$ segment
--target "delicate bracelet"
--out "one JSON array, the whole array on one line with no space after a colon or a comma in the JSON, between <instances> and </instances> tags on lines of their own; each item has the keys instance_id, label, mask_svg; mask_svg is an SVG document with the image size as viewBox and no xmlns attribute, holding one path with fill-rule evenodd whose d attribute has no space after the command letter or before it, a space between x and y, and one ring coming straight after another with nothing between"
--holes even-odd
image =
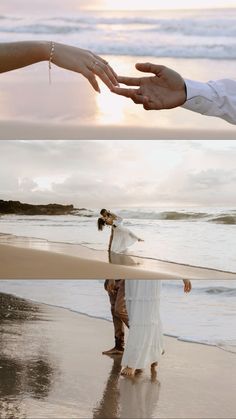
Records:
<instances>
[{"instance_id":1,"label":"delicate bracelet","mask_svg":"<svg viewBox=\"0 0 236 419\"><path fill-rule=\"evenodd\" d=\"M53 42L51 42L51 48L48 62L49 72L49 84L51 84L51 69L52 59L54 54L55 48L55 43Z\"/></svg>"}]
</instances>

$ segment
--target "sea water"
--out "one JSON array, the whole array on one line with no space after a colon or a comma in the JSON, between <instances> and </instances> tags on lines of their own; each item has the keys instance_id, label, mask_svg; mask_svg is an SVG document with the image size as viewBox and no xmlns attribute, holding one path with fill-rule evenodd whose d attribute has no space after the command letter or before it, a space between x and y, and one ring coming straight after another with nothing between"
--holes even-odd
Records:
<instances>
[{"instance_id":1,"label":"sea water","mask_svg":"<svg viewBox=\"0 0 236 419\"><path fill-rule=\"evenodd\" d=\"M236 280L196 280L192 281L193 288L191 294L184 294L182 280L167 280L162 282L161 305L161 314L164 332L167 335L173 336L181 340L217 346L225 350L236 352ZM20 297L43 303L65 308L76 312L111 321L111 316L108 296L103 286L104 280L0 280L0 292L10 293Z\"/></svg>"},{"instance_id":2,"label":"sea water","mask_svg":"<svg viewBox=\"0 0 236 419\"><path fill-rule=\"evenodd\" d=\"M236 272L236 250L235 232L236 224L236 210L232 208L172 208L135 208L124 210L117 208L111 210L124 218L124 225L145 241L138 242L129 249L129 254L146 258L150 258L228 271ZM75 211L73 215L49 216L4 215L0 217L0 232L19 236L34 237L56 242L64 242L74 244L80 244L98 250L107 250L110 233L110 227L106 227L102 232L97 230L96 220L99 215L99 210L89 209L80 211Z\"/></svg>"},{"instance_id":3,"label":"sea water","mask_svg":"<svg viewBox=\"0 0 236 419\"><path fill-rule=\"evenodd\" d=\"M65 43L76 45L106 55L122 55L168 57L197 59L201 58L225 60L234 60L236 56L236 9L204 10L134 11L102 11L70 10L69 5L66 13L64 5L64 10L60 12L60 7L47 14L37 13L37 9L31 15L23 13L19 10L12 11L9 7L9 12L0 16L0 41L12 41L32 39L52 39Z\"/></svg>"}]
</instances>

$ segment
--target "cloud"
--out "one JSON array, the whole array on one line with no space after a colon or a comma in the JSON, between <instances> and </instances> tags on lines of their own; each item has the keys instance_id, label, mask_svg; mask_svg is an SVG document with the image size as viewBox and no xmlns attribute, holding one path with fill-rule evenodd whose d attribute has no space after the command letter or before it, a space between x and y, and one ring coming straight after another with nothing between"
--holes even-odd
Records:
<instances>
[{"instance_id":1,"label":"cloud","mask_svg":"<svg viewBox=\"0 0 236 419\"><path fill-rule=\"evenodd\" d=\"M78 207L110 207L176 205L236 205L235 189L236 183L235 169L236 153L236 146L235 142L173 141L124 141L93 141L0 141L0 199L15 199L32 203L46 203L50 202L71 203Z\"/></svg>"}]
</instances>

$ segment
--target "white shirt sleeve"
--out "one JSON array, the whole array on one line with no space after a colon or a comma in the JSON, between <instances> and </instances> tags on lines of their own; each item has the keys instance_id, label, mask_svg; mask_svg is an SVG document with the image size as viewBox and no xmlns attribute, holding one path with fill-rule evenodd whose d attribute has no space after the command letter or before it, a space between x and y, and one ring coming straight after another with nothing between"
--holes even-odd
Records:
<instances>
[{"instance_id":1,"label":"white shirt sleeve","mask_svg":"<svg viewBox=\"0 0 236 419\"><path fill-rule=\"evenodd\" d=\"M116 226L117 226L123 223L123 218L119 216L116 215L116 219L113 221L113 225Z\"/></svg>"},{"instance_id":2,"label":"white shirt sleeve","mask_svg":"<svg viewBox=\"0 0 236 419\"><path fill-rule=\"evenodd\" d=\"M182 107L205 115L211 116L215 116L223 119L229 122L229 123L236 124L236 80L226 79L215 81L210 81L206 83L195 81L189 80L185 80L186 87L187 93L187 100Z\"/></svg>"}]
</instances>

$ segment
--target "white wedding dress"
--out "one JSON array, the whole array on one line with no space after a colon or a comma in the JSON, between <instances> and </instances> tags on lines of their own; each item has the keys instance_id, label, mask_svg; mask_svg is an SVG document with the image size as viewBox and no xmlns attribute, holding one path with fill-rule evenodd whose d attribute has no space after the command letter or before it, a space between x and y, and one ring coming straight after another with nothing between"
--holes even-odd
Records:
<instances>
[{"instance_id":1,"label":"white wedding dress","mask_svg":"<svg viewBox=\"0 0 236 419\"><path fill-rule=\"evenodd\" d=\"M163 349L163 340L162 327L159 310L160 306L160 300L161 280L125 280L125 297L129 320L129 326L130 326L128 338L122 359L122 366L129 366L130 368L143 369L155 362L159 362Z\"/></svg>"},{"instance_id":2,"label":"white wedding dress","mask_svg":"<svg viewBox=\"0 0 236 419\"><path fill-rule=\"evenodd\" d=\"M118 253L125 253L130 246L139 240L139 238L126 227L123 226L121 217L119 219L114 221L113 224L114 225L113 230L113 237L111 247L111 252Z\"/></svg>"}]
</instances>

